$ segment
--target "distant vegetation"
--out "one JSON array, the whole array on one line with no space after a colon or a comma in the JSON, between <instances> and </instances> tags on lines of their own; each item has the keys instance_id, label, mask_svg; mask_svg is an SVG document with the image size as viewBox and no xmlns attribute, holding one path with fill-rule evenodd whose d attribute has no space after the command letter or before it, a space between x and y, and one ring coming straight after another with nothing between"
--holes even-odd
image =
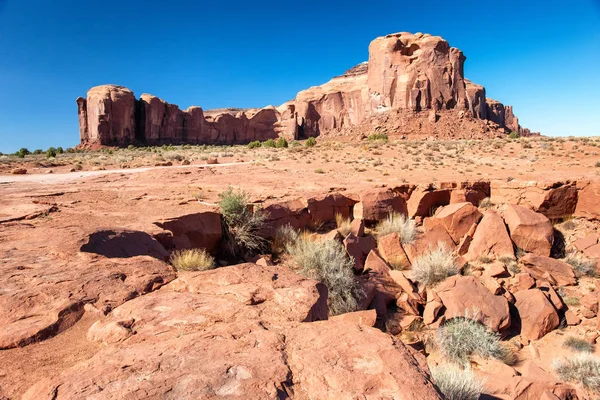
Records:
<instances>
[{"instance_id":1,"label":"distant vegetation","mask_svg":"<svg viewBox=\"0 0 600 400\"><path fill-rule=\"evenodd\" d=\"M313 137L311 137L307 139L306 144L305 142L306 147L312 147L316 146L317 143L315 138Z\"/></svg>"},{"instance_id":2,"label":"distant vegetation","mask_svg":"<svg viewBox=\"0 0 600 400\"><path fill-rule=\"evenodd\" d=\"M509 138L513 139L517 139L521 137L520 136L518 132L514 132L514 131L509 134Z\"/></svg>"},{"instance_id":3,"label":"distant vegetation","mask_svg":"<svg viewBox=\"0 0 600 400\"><path fill-rule=\"evenodd\" d=\"M388 137L387 134L381 133L374 133L370 135L369 135L367 139L373 141L388 141Z\"/></svg>"}]
</instances>

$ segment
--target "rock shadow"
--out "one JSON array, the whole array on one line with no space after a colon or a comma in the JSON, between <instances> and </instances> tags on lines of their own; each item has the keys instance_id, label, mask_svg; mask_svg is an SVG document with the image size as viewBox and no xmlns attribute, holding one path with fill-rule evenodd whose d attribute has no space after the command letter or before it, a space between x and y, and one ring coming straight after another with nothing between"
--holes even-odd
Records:
<instances>
[{"instance_id":1,"label":"rock shadow","mask_svg":"<svg viewBox=\"0 0 600 400\"><path fill-rule=\"evenodd\" d=\"M101 230L90 235L87 243L81 246L80 251L85 252L99 254L109 258L128 258L138 256L150 256L165 261L169 258L169 254L160 243L147 233L140 231L118 230Z\"/></svg>"}]
</instances>

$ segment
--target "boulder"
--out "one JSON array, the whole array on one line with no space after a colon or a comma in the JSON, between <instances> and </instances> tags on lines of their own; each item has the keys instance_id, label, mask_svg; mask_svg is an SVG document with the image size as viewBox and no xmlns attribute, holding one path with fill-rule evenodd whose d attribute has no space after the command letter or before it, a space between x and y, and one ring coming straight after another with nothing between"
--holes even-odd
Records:
<instances>
[{"instance_id":1,"label":"boulder","mask_svg":"<svg viewBox=\"0 0 600 400\"><path fill-rule=\"evenodd\" d=\"M383 318L387 313L387 306L395 301L402 291L402 287L391 277L391 271L388 265L381 257L375 248L369 254L365 262L364 269L367 273L360 276L360 281L365 294L359 301L359 309L376 309L378 317Z\"/></svg>"},{"instance_id":2,"label":"boulder","mask_svg":"<svg viewBox=\"0 0 600 400\"><path fill-rule=\"evenodd\" d=\"M350 233L343 241L344 246L349 256L351 256L354 260L354 266L356 271L362 271L364 267L366 258L373 249L377 247L377 244L374 238L370 237L358 236L353 235L355 234Z\"/></svg>"},{"instance_id":3,"label":"boulder","mask_svg":"<svg viewBox=\"0 0 600 400\"><path fill-rule=\"evenodd\" d=\"M379 189L374 189L363 192L360 196L360 201L354 207L354 219L361 219L367 222L376 222L384 219L392 213L407 214L406 203L402 197L390 189L386 188Z\"/></svg>"},{"instance_id":4,"label":"boulder","mask_svg":"<svg viewBox=\"0 0 600 400\"><path fill-rule=\"evenodd\" d=\"M262 210L266 216L265 221L266 228L264 233L265 237L272 238L275 236L277 229L288 225L297 230L302 230L310 223L310 217L307 208L307 202L301 199L297 199L284 202L271 203L266 205Z\"/></svg>"},{"instance_id":5,"label":"boulder","mask_svg":"<svg viewBox=\"0 0 600 400\"><path fill-rule=\"evenodd\" d=\"M412 218L419 217L430 217L438 207L444 206L450 204L450 197L451 189L435 189L430 185L419 185L412 193L407 203L408 211L408 215Z\"/></svg>"},{"instance_id":6,"label":"boulder","mask_svg":"<svg viewBox=\"0 0 600 400\"><path fill-rule=\"evenodd\" d=\"M475 232L467 253L465 257L468 261L472 261L476 260L482 256L486 256L498 258L503 257L509 257L514 258L514 252L512 243L505 226L504 221L498 212L494 210L488 210L484 215Z\"/></svg>"},{"instance_id":7,"label":"boulder","mask_svg":"<svg viewBox=\"0 0 600 400\"><path fill-rule=\"evenodd\" d=\"M403 247L410 262L413 263L416 259L436 248L440 245L444 246L449 252L453 251L455 247L453 240L442 225L433 225L421 233L417 234L416 238L413 242L403 245Z\"/></svg>"},{"instance_id":8,"label":"boulder","mask_svg":"<svg viewBox=\"0 0 600 400\"><path fill-rule=\"evenodd\" d=\"M477 311L476 319L495 331L501 331L505 330L510 326L511 322L510 314L507 300L503 297L494 295L476 278L472 276L453 276L448 278L436 287L436 291L446 309L444 314L447 319L464 316L467 312L472 316L475 311Z\"/></svg>"},{"instance_id":9,"label":"boulder","mask_svg":"<svg viewBox=\"0 0 600 400\"><path fill-rule=\"evenodd\" d=\"M399 234L395 232L390 234L383 236L378 239L378 247L379 252L386 262L396 269L402 270L410 267L410 262L403 248Z\"/></svg>"},{"instance_id":10,"label":"boulder","mask_svg":"<svg viewBox=\"0 0 600 400\"><path fill-rule=\"evenodd\" d=\"M349 322L355 324L368 327L374 327L377 319L377 315L376 310L372 309L373 310L366 310L351 312L331 317L329 320Z\"/></svg>"},{"instance_id":11,"label":"boulder","mask_svg":"<svg viewBox=\"0 0 600 400\"><path fill-rule=\"evenodd\" d=\"M353 207L358 200L355 195L351 194L347 195L337 192L325 194L313 196L307 199L308 208L308 212L312 221L316 223L323 223L335 220L335 216L338 214L345 218L351 217Z\"/></svg>"},{"instance_id":12,"label":"boulder","mask_svg":"<svg viewBox=\"0 0 600 400\"><path fill-rule=\"evenodd\" d=\"M575 285L577 281L574 273L570 265L565 262L548 257L539 256L534 254L529 253L520 258L519 262L523 269L535 279L544 279L549 275L556 285L561 286Z\"/></svg>"},{"instance_id":13,"label":"boulder","mask_svg":"<svg viewBox=\"0 0 600 400\"><path fill-rule=\"evenodd\" d=\"M578 200L575 212L575 216L591 219L600 219L600 182L581 181L577 183L578 193Z\"/></svg>"},{"instance_id":14,"label":"boulder","mask_svg":"<svg viewBox=\"0 0 600 400\"><path fill-rule=\"evenodd\" d=\"M560 322L559 317L554 307L540 289L531 289L520 291L514 294L516 301L515 306L518 311L521 324L521 335L529 340L537 340L541 338L551 331L557 328Z\"/></svg>"},{"instance_id":15,"label":"boulder","mask_svg":"<svg viewBox=\"0 0 600 400\"><path fill-rule=\"evenodd\" d=\"M441 224L446 230L455 243L458 244L461 240L469 231L473 224L477 224L482 217L482 215L477 208L467 201L463 203L457 203L446 206L438 210L434 216L430 218L426 218L424 224Z\"/></svg>"},{"instance_id":16,"label":"boulder","mask_svg":"<svg viewBox=\"0 0 600 400\"><path fill-rule=\"evenodd\" d=\"M526 251L542 256L549 256L554 239L554 230L552 224L548 218L525 207L514 205L508 205L504 215L504 219L509 229L510 235L515 244L520 248Z\"/></svg>"},{"instance_id":17,"label":"boulder","mask_svg":"<svg viewBox=\"0 0 600 400\"><path fill-rule=\"evenodd\" d=\"M201 212L173 217L154 222L155 225L169 232L170 234L161 234L156 236L157 240L167 249L180 249L203 248L210 252L215 252L219 246L222 238L221 215L214 212Z\"/></svg>"}]
</instances>

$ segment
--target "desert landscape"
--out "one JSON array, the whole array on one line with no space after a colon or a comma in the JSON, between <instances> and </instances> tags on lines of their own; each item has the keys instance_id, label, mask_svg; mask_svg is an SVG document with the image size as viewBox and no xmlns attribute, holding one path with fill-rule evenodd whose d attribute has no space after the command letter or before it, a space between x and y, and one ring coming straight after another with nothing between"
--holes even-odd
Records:
<instances>
[{"instance_id":1,"label":"desert landscape","mask_svg":"<svg viewBox=\"0 0 600 400\"><path fill-rule=\"evenodd\" d=\"M70 149L22 150L0 157L0 399L440 399L567 400L600 398L600 280L600 137L547 137L521 126L511 107L486 97L485 88L464 78L464 54L439 36L402 32L373 39L367 60L330 81L302 91L285 104L257 109L180 109L162 99L115 85L95 86L77 100L80 145Z\"/></svg>"}]
</instances>

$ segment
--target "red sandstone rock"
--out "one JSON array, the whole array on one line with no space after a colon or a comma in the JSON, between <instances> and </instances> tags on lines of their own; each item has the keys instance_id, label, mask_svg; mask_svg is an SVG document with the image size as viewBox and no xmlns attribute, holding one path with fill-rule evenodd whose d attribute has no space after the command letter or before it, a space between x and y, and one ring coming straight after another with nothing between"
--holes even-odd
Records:
<instances>
[{"instance_id":1,"label":"red sandstone rock","mask_svg":"<svg viewBox=\"0 0 600 400\"><path fill-rule=\"evenodd\" d=\"M511 238L518 247L528 252L531 252L540 256L549 256L554 239L553 227L551 222L543 215L521 206L513 205L508 205L504 217L506 223L509 229Z\"/></svg>"},{"instance_id":2,"label":"red sandstone rock","mask_svg":"<svg viewBox=\"0 0 600 400\"><path fill-rule=\"evenodd\" d=\"M419 216L422 217L426 217L431 216L437 207L448 205L450 202L450 189L444 189L436 190L430 185L423 185L417 187L412 193L409 200L407 201L408 215L412 218Z\"/></svg>"},{"instance_id":3,"label":"red sandstone rock","mask_svg":"<svg viewBox=\"0 0 600 400\"><path fill-rule=\"evenodd\" d=\"M562 261L529 253L523 256L519 261L523 268L535 279L544 279L545 274L549 274L554 281L560 286L573 285L577 282L573 271L570 265Z\"/></svg>"},{"instance_id":4,"label":"red sandstone rock","mask_svg":"<svg viewBox=\"0 0 600 400\"><path fill-rule=\"evenodd\" d=\"M155 222L155 225L171 233L170 235L157 235L157 239L168 249L174 248L179 249L204 248L209 252L214 252L218 247L222 237L221 219L220 214L212 212L204 212L179 216Z\"/></svg>"},{"instance_id":5,"label":"red sandstone rock","mask_svg":"<svg viewBox=\"0 0 600 400\"><path fill-rule=\"evenodd\" d=\"M454 249L454 243L452 239L448 234L444 227L440 225L434 225L424 232L418 234L414 242L403 245L404 249L409 260L412 263L418 258L432 249L435 249L439 245L445 246L448 251L452 252Z\"/></svg>"},{"instance_id":6,"label":"red sandstone rock","mask_svg":"<svg viewBox=\"0 0 600 400\"><path fill-rule=\"evenodd\" d=\"M354 218L361 219L365 221L374 222L385 219L388 215L395 212L406 215L406 204L403 198L390 189L384 188L380 189L375 189L363 192L360 196L360 202L356 203L354 207Z\"/></svg>"},{"instance_id":7,"label":"red sandstone rock","mask_svg":"<svg viewBox=\"0 0 600 400\"><path fill-rule=\"evenodd\" d=\"M374 326L376 322L377 316L376 310L372 309L373 310L365 310L352 312L339 315L331 317L329 320L337 321L341 321L353 323L359 325L370 327Z\"/></svg>"},{"instance_id":8,"label":"red sandstone rock","mask_svg":"<svg viewBox=\"0 0 600 400\"><path fill-rule=\"evenodd\" d=\"M441 283L436 289L436 291L446 309L444 314L447 319L464 316L466 312L472 314L476 311L478 311L477 319L495 331L501 331L506 329L510 326L511 320L507 301L504 297L493 295L477 278L470 276L452 276Z\"/></svg>"},{"instance_id":9,"label":"red sandstone rock","mask_svg":"<svg viewBox=\"0 0 600 400\"><path fill-rule=\"evenodd\" d=\"M560 321L556 311L550 302L539 289L531 289L518 292L514 294L516 301L515 305L518 311L521 322L521 335L530 340L538 340L549 332L558 327Z\"/></svg>"},{"instance_id":10,"label":"red sandstone rock","mask_svg":"<svg viewBox=\"0 0 600 400\"><path fill-rule=\"evenodd\" d=\"M351 233L342 241L345 247L347 252L354 260L355 271L362 271L365 264L365 261L370 252L377 246L375 239L371 237L358 237Z\"/></svg>"},{"instance_id":11,"label":"red sandstone rock","mask_svg":"<svg viewBox=\"0 0 600 400\"><path fill-rule=\"evenodd\" d=\"M576 216L592 219L600 219L600 183L596 182L578 182L579 196L575 212Z\"/></svg>"},{"instance_id":12,"label":"red sandstone rock","mask_svg":"<svg viewBox=\"0 0 600 400\"><path fill-rule=\"evenodd\" d=\"M364 236L364 221L361 219L353 219L350 225L350 232L354 235L360 237L360 236Z\"/></svg>"},{"instance_id":13,"label":"red sandstone rock","mask_svg":"<svg viewBox=\"0 0 600 400\"><path fill-rule=\"evenodd\" d=\"M265 221L266 228L264 233L266 237L274 237L275 234L278 228L288 225L297 230L301 230L305 228L311 220L307 208L306 202L302 199L298 199L285 202L268 204L262 210L266 216Z\"/></svg>"},{"instance_id":14,"label":"red sandstone rock","mask_svg":"<svg viewBox=\"0 0 600 400\"><path fill-rule=\"evenodd\" d=\"M584 251L593 246L597 244L600 239L600 235L596 234L598 233L594 233L582 238L581 238L577 240L573 243L574 247L575 247L581 251Z\"/></svg>"},{"instance_id":15,"label":"red sandstone rock","mask_svg":"<svg viewBox=\"0 0 600 400\"><path fill-rule=\"evenodd\" d=\"M488 210L484 215L476 230L468 252L464 257L469 261L477 260L480 256L503 257L514 257L514 252L511 240L506 229L503 218L494 210Z\"/></svg>"},{"instance_id":16,"label":"red sandstone rock","mask_svg":"<svg viewBox=\"0 0 600 400\"><path fill-rule=\"evenodd\" d=\"M378 250L382 257L394 268L402 270L410 267L410 262L404 250L398 233L395 232L390 234L383 236L378 239Z\"/></svg>"},{"instance_id":17,"label":"red sandstone rock","mask_svg":"<svg viewBox=\"0 0 600 400\"><path fill-rule=\"evenodd\" d=\"M470 203L466 202L467 203L457 203L446 206L441 209L432 217L425 220L432 224L441 224L446 230L456 244L468 233L473 224L477 224L482 216L478 209Z\"/></svg>"},{"instance_id":18,"label":"red sandstone rock","mask_svg":"<svg viewBox=\"0 0 600 400\"><path fill-rule=\"evenodd\" d=\"M322 223L334 220L337 213L338 214L345 218L349 218L351 216L352 208L358 200L355 195L347 195L340 193L332 193L324 195L318 195L307 200L309 214L312 220L316 223Z\"/></svg>"}]
</instances>

